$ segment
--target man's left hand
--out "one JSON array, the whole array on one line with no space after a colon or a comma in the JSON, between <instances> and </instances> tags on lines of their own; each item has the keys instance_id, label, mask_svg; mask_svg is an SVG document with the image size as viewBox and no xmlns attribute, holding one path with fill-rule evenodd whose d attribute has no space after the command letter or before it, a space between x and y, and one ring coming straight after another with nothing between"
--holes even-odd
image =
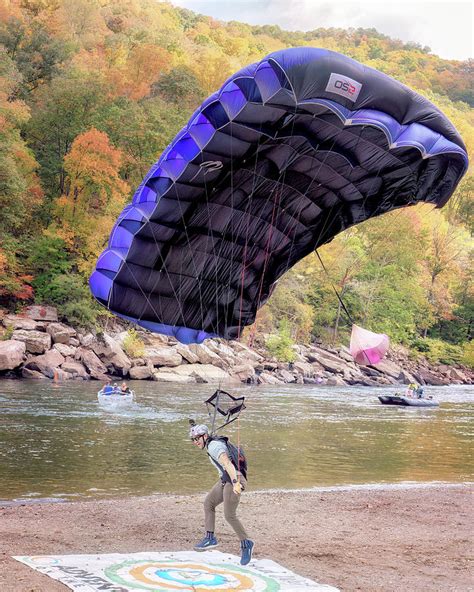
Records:
<instances>
[{"instance_id":1,"label":"man's left hand","mask_svg":"<svg viewBox=\"0 0 474 592\"><path fill-rule=\"evenodd\" d=\"M233 484L233 491L236 495L240 495L242 491L242 486L240 482L237 482Z\"/></svg>"}]
</instances>

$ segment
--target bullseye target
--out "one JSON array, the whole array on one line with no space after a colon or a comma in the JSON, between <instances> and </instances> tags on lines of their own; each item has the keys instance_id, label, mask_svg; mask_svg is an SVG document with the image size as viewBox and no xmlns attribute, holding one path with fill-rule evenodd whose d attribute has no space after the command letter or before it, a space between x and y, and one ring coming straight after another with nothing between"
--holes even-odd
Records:
<instances>
[{"instance_id":1,"label":"bullseye target","mask_svg":"<svg viewBox=\"0 0 474 592\"><path fill-rule=\"evenodd\" d=\"M231 565L219 566L202 562L190 563L167 561L148 561L129 561L116 565L111 566L105 571L105 575L112 581L120 585L157 592L181 591L204 592L272 592L279 589L278 583L270 578L263 576L256 571Z\"/></svg>"}]
</instances>

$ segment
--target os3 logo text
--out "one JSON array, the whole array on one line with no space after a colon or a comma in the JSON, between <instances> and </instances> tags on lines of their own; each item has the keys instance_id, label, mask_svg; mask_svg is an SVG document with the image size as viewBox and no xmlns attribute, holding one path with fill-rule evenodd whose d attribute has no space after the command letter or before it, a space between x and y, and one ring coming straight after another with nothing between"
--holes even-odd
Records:
<instances>
[{"instance_id":1,"label":"os3 logo text","mask_svg":"<svg viewBox=\"0 0 474 592\"><path fill-rule=\"evenodd\" d=\"M346 76L332 72L325 90L328 92L335 93L348 99L355 103L362 87L362 84Z\"/></svg>"}]
</instances>

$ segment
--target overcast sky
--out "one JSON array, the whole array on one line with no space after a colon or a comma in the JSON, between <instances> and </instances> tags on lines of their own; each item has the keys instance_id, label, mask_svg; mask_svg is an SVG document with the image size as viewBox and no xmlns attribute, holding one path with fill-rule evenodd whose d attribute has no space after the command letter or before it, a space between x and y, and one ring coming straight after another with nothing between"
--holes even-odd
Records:
<instances>
[{"instance_id":1,"label":"overcast sky","mask_svg":"<svg viewBox=\"0 0 474 592\"><path fill-rule=\"evenodd\" d=\"M406 42L416 42L430 47L433 53L448 59L467 59L473 56L473 0L452 1L442 0L419 1L397 0L393 3L334 0L330 2L315 0L171 0L171 3L220 20L235 20L255 25L276 24L287 30L310 30L320 27L333 27L346 28L353 27L376 28L379 32Z\"/></svg>"}]
</instances>

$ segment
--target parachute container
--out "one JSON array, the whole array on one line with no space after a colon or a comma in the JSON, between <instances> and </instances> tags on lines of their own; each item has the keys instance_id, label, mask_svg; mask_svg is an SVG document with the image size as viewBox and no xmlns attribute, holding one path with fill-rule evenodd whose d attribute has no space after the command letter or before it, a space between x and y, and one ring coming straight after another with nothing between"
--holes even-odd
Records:
<instances>
[{"instance_id":1,"label":"parachute container","mask_svg":"<svg viewBox=\"0 0 474 592\"><path fill-rule=\"evenodd\" d=\"M363 365L374 365L381 361L389 349L389 338L387 335L374 333L358 326L353 324L350 343L350 352L356 363Z\"/></svg>"},{"instance_id":2,"label":"parachute container","mask_svg":"<svg viewBox=\"0 0 474 592\"><path fill-rule=\"evenodd\" d=\"M269 298L276 281L295 263L349 227L395 209L426 201L443 207L468 167L466 148L453 125L431 102L388 76L337 53L321 49L303 47L277 51L231 76L218 91L203 102L154 164L119 217L90 279L90 289L97 300L111 311L146 328L172 336L185 343L200 342L211 336L238 338L243 328L253 323L258 309Z\"/></svg>"}]
</instances>

